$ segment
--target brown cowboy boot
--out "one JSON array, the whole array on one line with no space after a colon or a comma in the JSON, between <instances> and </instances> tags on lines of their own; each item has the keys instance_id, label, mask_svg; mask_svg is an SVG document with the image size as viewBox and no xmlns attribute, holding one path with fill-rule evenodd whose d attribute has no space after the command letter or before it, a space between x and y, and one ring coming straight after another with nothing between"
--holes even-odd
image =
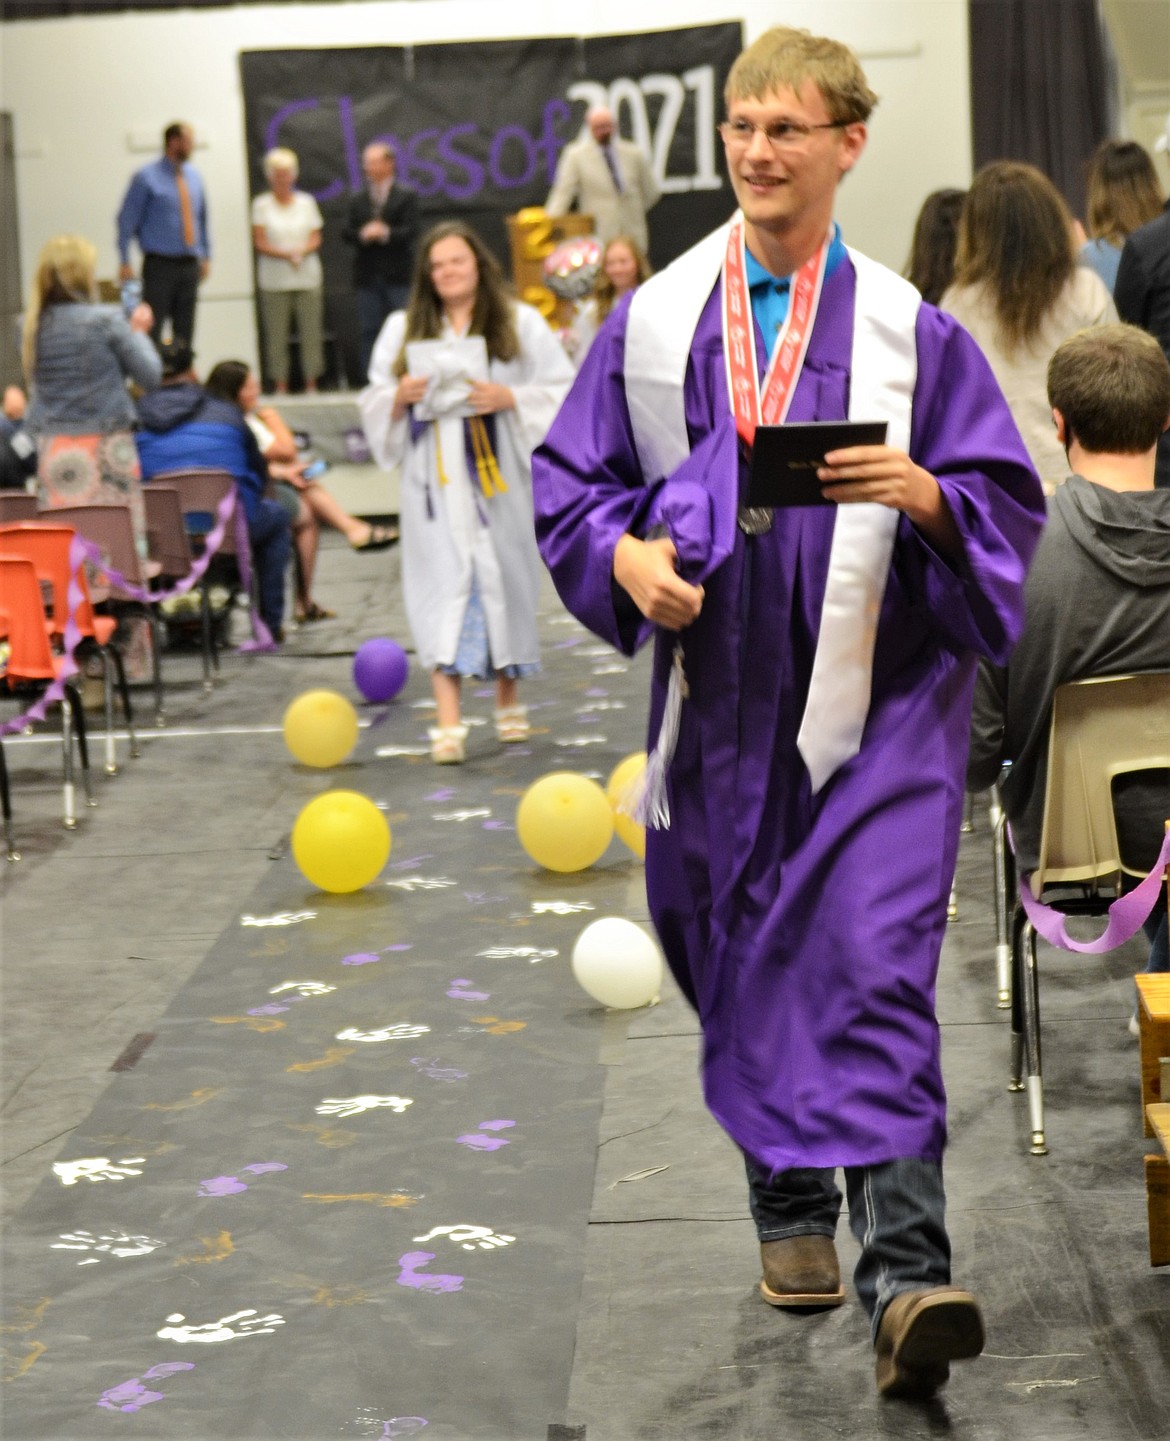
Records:
<instances>
[{"instance_id":1,"label":"brown cowboy boot","mask_svg":"<svg viewBox=\"0 0 1170 1441\"><path fill-rule=\"evenodd\" d=\"M923 1399L931 1397L949 1378L949 1362L978 1356L984 1347L984 1327L977 1300L972 1294L951 1285L898 1293L888 1304L883 1314L876 1339L876 1379L879 1392L884 1396Z\"/></svg>"},{"instance_id":2,"label":"brown cowboy boot","mask_svg":"<svg viewBox=\"0 0 1170 1441\"><path fill-rule=\"evenodd\" d=\"M759 1284L760 1294L771 1305L785 1308L834 1307L842 1304L845 1299L834 1242L829 1236L801 1235L762 1243L760 1248L764 1274Z\"/></svg>"}]
</instances>

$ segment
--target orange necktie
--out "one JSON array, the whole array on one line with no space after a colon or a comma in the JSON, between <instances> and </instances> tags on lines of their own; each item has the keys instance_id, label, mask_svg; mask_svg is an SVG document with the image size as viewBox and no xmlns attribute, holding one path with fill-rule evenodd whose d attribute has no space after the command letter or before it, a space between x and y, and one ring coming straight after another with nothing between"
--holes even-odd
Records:
<instances>
[{"instance_id":1,"label":"orange necktie","mask_svg":"<svg viewBox=\"0 0 1170 1441\"><path fill-rule=\"evenodd\" d=\"M196 237L194 220L189 189L184 175L181 169L176 169L176 179L180 208L184 244L190 249L194 249Z\"/></svg>"}]
</instances>

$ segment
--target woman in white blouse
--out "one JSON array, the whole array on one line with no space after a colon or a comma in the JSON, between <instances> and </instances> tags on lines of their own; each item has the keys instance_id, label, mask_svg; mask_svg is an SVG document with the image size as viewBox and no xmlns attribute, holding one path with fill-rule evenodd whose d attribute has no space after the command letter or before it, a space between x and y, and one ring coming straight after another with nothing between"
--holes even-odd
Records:
<instances>
[{"instance_id":1,"label":"woman in white blouse","mask_svg":"<svg viewBox=\"0 0 1170 1441\"><path fill-rule=\"evenodd\" d=\"M1095 272L1076 263L1071 215L1053 183L1034 166L1012 161L995 161L981 168L969 190L960 215L954 280L937 304L969 330L990 364L1047 494L1051 494L1068 475L1067 456L1057 438L1047 397L1047 367L1053 353L1062 342L1083 328L1118 320L1109 291Z\"/></svg>"},{"instance_id":2,"label":"woman in white blouse","mask_svg":"<svg viewBox=\"0 0 1170 1441\"><path fill-rule=\"evenodd\" d=\"M299 167L296 153L283 147L268 151L262 164L271 189L255 198L252 205L253 244L258 256L257 278L266 363L266 369L277 393L288 392L290 326L295 318L305 390L313 393L324 368L323 341L323 277L320 254L323 220L314 197L295 188Z\"/></svg>"}]
</instances>

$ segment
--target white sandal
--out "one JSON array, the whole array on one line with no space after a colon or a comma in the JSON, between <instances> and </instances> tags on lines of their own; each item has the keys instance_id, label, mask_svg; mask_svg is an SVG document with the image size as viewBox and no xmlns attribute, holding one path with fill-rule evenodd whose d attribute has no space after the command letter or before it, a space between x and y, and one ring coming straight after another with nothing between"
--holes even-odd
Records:
<instances>
[{"instance_id":1,"label":"white sandal","mask_svg":"<svg viewBox=\"0 0 1170 1441\"><path fill-rule=\"evenodd\" d=\"M454 726L430 728L428 733L431 744L431 760L437 764L462 764L465 760L465 741L469 730L464 724Z\"/></svg>"},{"instance_id":2,"label":"white sandal","mask_svg":"<svg viewBox=\"0 0 1170 1441\"><path fill-rule=\"evenodd\" d=\"M528 740L532 734L528 718L527 708L523 703L497 709L493 712L497 737L503 743L516 743Z\"/></svg>"}]
</instances>

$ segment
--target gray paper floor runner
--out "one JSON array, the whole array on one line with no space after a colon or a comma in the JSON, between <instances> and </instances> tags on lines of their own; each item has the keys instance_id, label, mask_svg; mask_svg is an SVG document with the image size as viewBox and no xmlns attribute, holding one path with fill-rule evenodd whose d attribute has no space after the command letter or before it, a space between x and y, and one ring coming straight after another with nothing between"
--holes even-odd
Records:
<instances>
[{"instance_id":1,"label":"gray paper floor runner","mask_svg":"<svg viewBox=\"0 0 1170 1441\"><path fill-rule=\"evenodd\" d=\"M602 1013L576 988L567 966L573 940L587 921L605 914L641 914L641 868L616 842L595 870L560 878L535 870L511 830L517 799L531 779L554 768L607 771L640 741L644 675L612 671L574 627L559 625L545 678L529 689L542 730L530 746L502 751L486 726L472 728L470 765L440 770L419 754L425 715L396 707L364 737L356 763L321 780L363 791L387 809L395 847L380 881L353 897L330 897L310 889L286 855L219 941L153 1033L130 1045L110 1086L10 1231L6 1244L7 1347L22 1375L4 1390L6 1438L301 1437L545 1438L565 1417L600 1113ZM480 695L468 712L490 717L491 699Z\"/></svg>"}]
</instances>

